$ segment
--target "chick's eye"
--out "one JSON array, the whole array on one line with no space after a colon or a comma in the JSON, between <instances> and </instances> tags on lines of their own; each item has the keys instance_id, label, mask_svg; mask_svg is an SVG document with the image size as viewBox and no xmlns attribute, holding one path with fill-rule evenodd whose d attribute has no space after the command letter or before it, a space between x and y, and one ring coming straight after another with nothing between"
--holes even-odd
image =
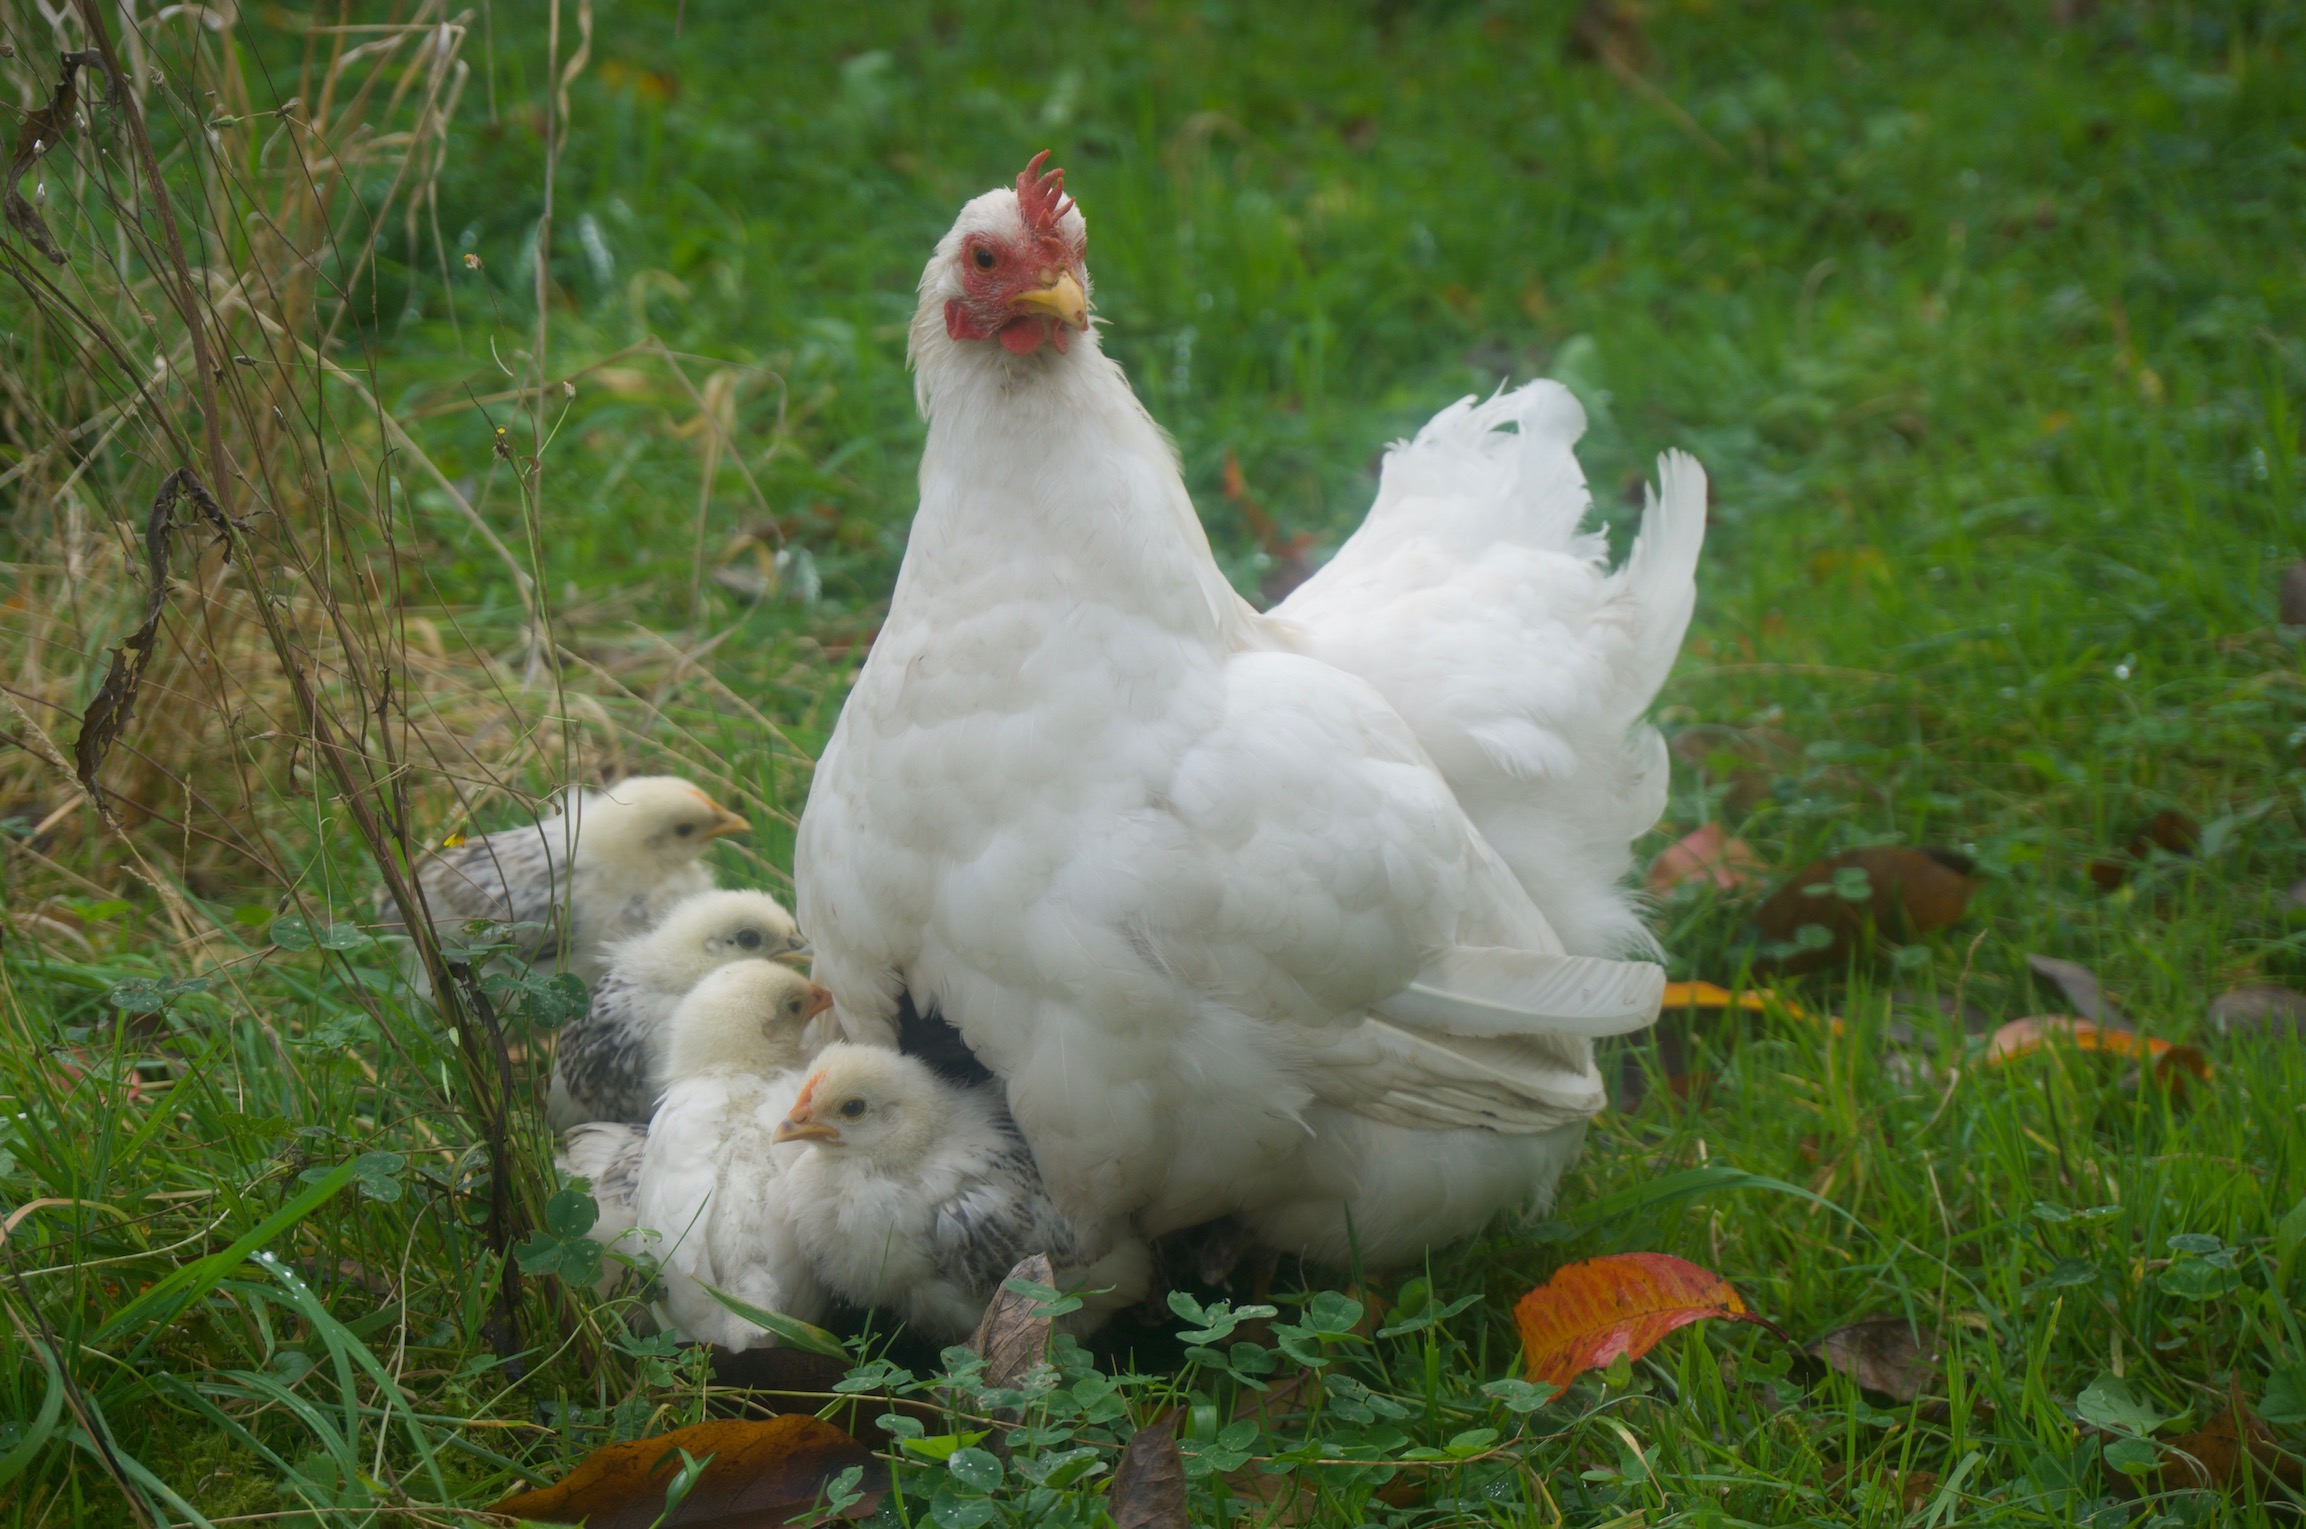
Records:
<instances>
[{"instance_id":1,"label":"chick's eye","mask_svg":"<svg viewBox=\"0 0 2306 1529\"><path fill-rule=\"evenodd\" d=\"M759 931L749 928L738 931L735 937L737 945L745 949L750 950L759 948L763 942L763 938Z\"/></svg>"},{"instance_id":2,"label":"chick's eye","mask_svg":"<svg viewBox=\"0 0 2306 1529\"><path fill-rule=\"evenodd\" d=\"M695 825L688 823L682 823L676 827L676 834L684 838L692 836L695 831Z\"/></svg>"},{"instance_id":3,"label":"chick's eye","mask_svg":"<svg viewBox=\"0 0 2306 1529\"><path fill-rule=\"evenodd\" d=\"M851 1098L843 1103L840 1107L840 1112L844 1117L852 1119L859 1118L865 1113L866 1107L865 1102L860 1098Z\"/></svg>"},{"instance_id":4,"label":"chick's eye","mask_svg":"<svg viewBox=\"0 0 2306 1529\"><path fill-rule=\"evenodd\" d=\"M979 245L972 251L972 257L978 270L989 271L996 265L996 257L991 247Z\"/></svg>"}]
</instances>

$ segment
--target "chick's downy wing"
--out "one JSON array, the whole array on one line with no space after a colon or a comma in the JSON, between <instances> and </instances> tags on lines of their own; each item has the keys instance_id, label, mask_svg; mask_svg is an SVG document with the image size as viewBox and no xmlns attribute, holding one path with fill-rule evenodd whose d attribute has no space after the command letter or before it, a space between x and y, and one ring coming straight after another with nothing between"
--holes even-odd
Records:
<instances>
[{"instance_id":1,"label":"chick's downy wing","mask_svg":"<svg viewBox=\"0 0 2306 1529\"><path fill-rule=\"evenodd\" d=\"M1224 717L1181 762L1165 807L1185 832L1176 853L1201 857L1218 890L1214 900L1148 901L1147 945L1173 975L1275 1028L1307 1088L1332 1104L1409 1126L1541 1130L1587 1115L1602 1102L1588 1039L1642 1028L1655 1018L1664 975L1656 965L1568 955L1505 864L1484 840L1399 714L1365 682L1316 660L1283 652L1248 652L1227 663Z\"/></svg>"},{"instance_id":2,"label":"chick's downy wing","mask_svg":"<svg viewBox=\"0 0 2306 1529\"><path fill-rule=\"evenodd\" d=\"M551 926L565 894L567 848L555 836L566 827L555 819L474 838L433 853L420 863L416 872L430 917L437 924L451 925L471 920ZM387 927L400 927L398 911L387 899L383 912ZM550 946L552 936L531 931L522 945Z\"/></svg>"}]
</instances>

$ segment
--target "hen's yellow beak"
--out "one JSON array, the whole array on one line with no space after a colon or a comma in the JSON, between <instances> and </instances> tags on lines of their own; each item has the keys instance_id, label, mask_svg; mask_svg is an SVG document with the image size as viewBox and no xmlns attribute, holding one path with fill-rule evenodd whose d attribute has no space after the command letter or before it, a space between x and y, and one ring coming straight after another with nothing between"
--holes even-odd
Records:
<instances>
[{"instance_id":1,"label":"hen's yellow beak","mask_svg":"<svg viewBox=\"0 0 2306 1529\"><path fill-rule=\"evenodd\" d=\"M1025 293L1016 298L1012 306L1028 314L1051 318L1074 329L1087 328L1086 299L1082 286L1069 272L1060 272L1047 286Z\"/></svg>"}]
</instances>

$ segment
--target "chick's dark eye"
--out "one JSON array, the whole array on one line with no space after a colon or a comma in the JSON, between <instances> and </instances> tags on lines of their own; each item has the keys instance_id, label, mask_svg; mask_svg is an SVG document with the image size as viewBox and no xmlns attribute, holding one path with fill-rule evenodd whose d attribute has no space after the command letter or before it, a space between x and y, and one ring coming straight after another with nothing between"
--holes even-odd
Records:
<instances>
[{"instance_id":1,"label":"chick's dark eye","mask_svg":"<svg viewBox=\"0 0 2306 1529\"><path fill-rule=\"evenodd\" d=\"M677 826L676 831L677 835L684 838L692 836L695 831L695 825L688 823L684 823Z\"/></svg>"},{"instance_id":2,"label":"chick's dark eye","mask_svg":"<svg viewBox=\"0 0 2306 1529\"><path fill-rule=\"evenodd\" d=\"M996 256L990 247L981 245L974 248L972 255L975 264L979 270L990 271L996 263Z\"/></svg>"},{"instance_id":3,"label":"chick's dark eye","mask_svg":"<svg viewBox=\"0 0 2306 1529\"><path fill-rule=\"evenodd\" d=\"M746 950L758 949L764 941L760 931L748 928L738 931L735 937L737 944Z\"/></svg>"},{"instance_id":4,"label":"chick's dark eye","mask_svg":"<svg viewBox=\"0 0 2306 1529\"><path fill-rule=\"evenodd\" d=\"M865 1102L859 1098L851 1098L843 1103L840 1107L840 1112L844 1117L852 1119L859 1118L865 1113L866 1107Z\"/></svg>"}]
</instances>

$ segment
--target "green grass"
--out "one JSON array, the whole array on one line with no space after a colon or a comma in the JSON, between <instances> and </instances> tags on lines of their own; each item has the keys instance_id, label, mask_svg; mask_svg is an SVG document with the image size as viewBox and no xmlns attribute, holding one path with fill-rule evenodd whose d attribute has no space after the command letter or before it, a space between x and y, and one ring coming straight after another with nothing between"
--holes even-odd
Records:
<instances>
[{"instance_id":1,"label":"green grass","mask_svg":"<svg viewBox=\"0 0 2306 1529\"><path fill-rule=\"evenodd\" d=\"M1178 444L1229 573L1253 590L1264 556L1221 476L1229 453L1279 528L1334 546L1366 507L1375 453L1459 394L1542 373L1571 382L1594 419L1582 453L1604 514L1624 525L1634 476L1671 445L1705 461L1715 497L1697 619L1662 720L1766 730L1792 742L1738 799L1678 765L1668 838L1725 814L1778 874L1863 843L1951 844L1975 856L1981 886L1962 922L1802 987L1846 1023L1667 1021L1706 1085L1603 1116L1552 1220L1509 1226L1358 1295L1403 1323L1428 1299L1483 1298L1433 1327L1363 1338L1333 1300L1249 1335L1332 1363L1270 1427L1235 1428L1253 1393L1147 1323L1100 1348L1137 1418L1182 1403L1197 1519L1299 1512L1285 1491L1245 1507L1251 1456L1436 1463L1295 1466L1318 1523L2275 1523L2297 1496L2261 1477L2220 1494L2128 1474L2091 1387L2113 1373L2179 1438L2244 1397L2297 1462L2306 1421L2306 1340L2293 1307L2306 1182L2306 1058L2291 1035L2219 1037L2204 1005L2236 983L2306 979L2306 918L2284 896L2306 870L2306 670L2274 619L2274 580L2305 551L2306 12L2278 3L1877 6L1653 3L1642 88L1569 47L1575 6L1392 3L1364 7L603 4L557 174L549 374L577 379L533 427L506 392L536 320L522 254L544 204L545 3L493 5L439 183L440 250L392 220L340 352L505 538L532 548L582 705L507 704L571 717L512 769L541 786L557 760L699 768L768 829L724 873L779 884L807 776L901 556L920 435L901 349L919 265L961 201L1053 147L1085 212L1108 343ZM34 763L4 777L1 1107L0 1504L21 1524L131 1522L123 1487L174 1518L487 1503L603 1441L698 1418L711 1401L694 1361L630 1338L548 1277L528 1280L517 1375L492 1348L485 1173L450 1035L394 988L389 955L347 931L334 952L267 932L276 910L357 923L372 879L326 782L249 744L272 875L157 822L138 839L219 929L189 949L84 806L32 841L63 795ZM1516 1373L1512 1300L1571 1258L1636 1248L1693 1258L1803 1342L1864 1316L1902 1315L1945 1334L1944 1378L1915 1404L1863 1397L1756 1329L1715 1322L1546 1404L1481 1388ZM94 457L78 500L0 488L0 651L53 619L71 684L41 725L68 740L136 591L53 582L91 523L138 523L158 472ZM2026 969L2029 951L2088 962L2143 1029L2204 1049L2214 1076L2178 1091L2062 1050L1999 1066L1934 1000L1958 994L1994 1022L2065 1006ZM401 467L399 589L412 608L521 675L521 596L431 480ZM1027 1466L1112 1429L1118 1405L1073 1357L986 1508L977 1464L912 1472L903 1512L944 1525L1090 1518L1097 1481L1032 1486ZM1657 910L1676 974L1732 981L1753 953L1749 901L1681 891ZM71 385L21 286L0 299L14 374L0 466L41 444L30 405ZM769 519L816 570L750 607L702 574ZM2198 856L2158 859L2109 895L2086 872L2165 806L2208 824ZM301 42L248 26L230 38L260 104L293 92ZM151 1018L122 1018L120 983L206 977ZM653 339L734 428L708 483L699 406ZM529 489L492 451L494 423L545 466ZM10 19L27 99L52 44ZM167 762L167 707L148 704L128 737ZM515 1135L527 1187L548 1172L533 1110ZM719 635L699 669L668 655Z\"/></svg>"}]
</instances>

